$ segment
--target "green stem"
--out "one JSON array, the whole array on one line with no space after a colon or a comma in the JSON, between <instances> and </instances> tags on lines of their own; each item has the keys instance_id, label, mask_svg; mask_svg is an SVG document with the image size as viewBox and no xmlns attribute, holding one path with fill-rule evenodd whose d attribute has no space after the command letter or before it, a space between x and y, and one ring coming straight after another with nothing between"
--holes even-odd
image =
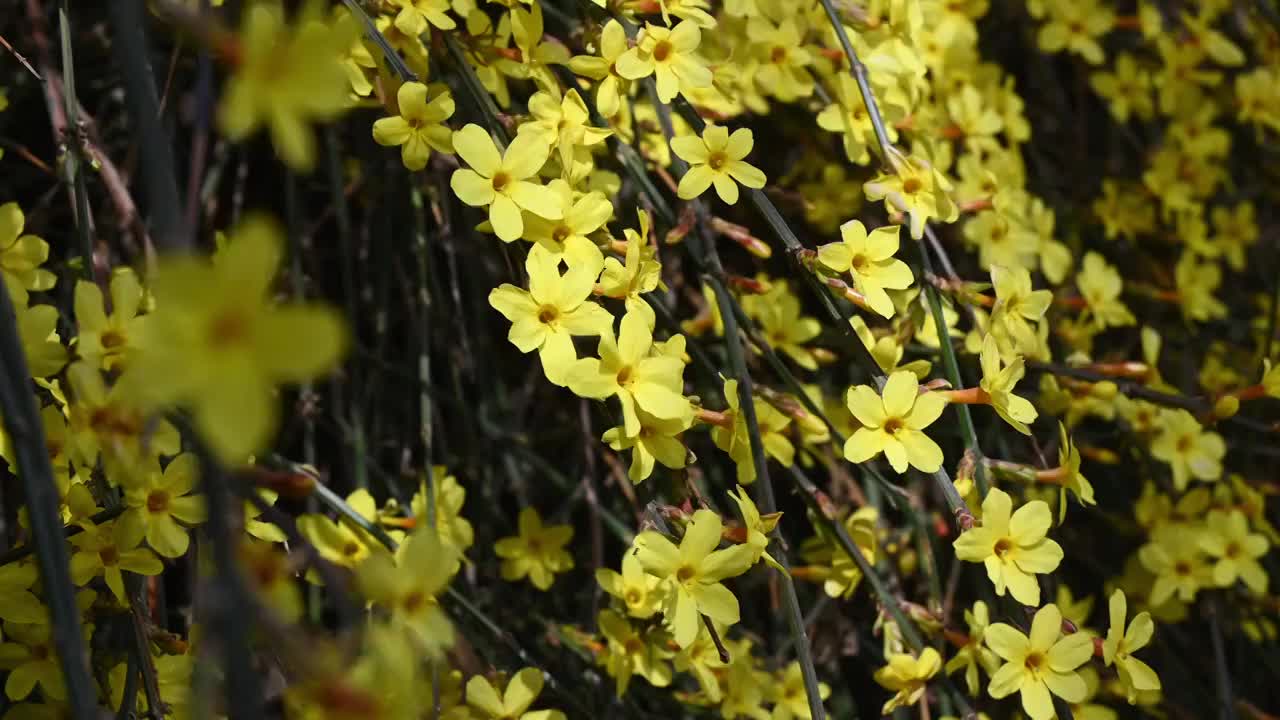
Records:
<instances>
[{"instance_id":1,"label":"green stem","mask_svg":"<svg viewBox=\"0 0 1280 720\"><path fill-rule=\"evenodd\" d=\"M59 16L63 91L67 122L66 135L58 140L64 144L64 170L67 180L71 185L76 215L76 225L83 265L82 271L84 279L93 283L95 279L94 248L87 185L84 169L86 164L84 156L78 107L68 5L67 0L62 0L58 10Z\"/></svg>"},{"instance_id":2,"label":"green stem","mask_svg":"<svg viewBox=\"0 0 1280 720\"><path fill-rule=\"evenodd\" d=\"M182 217L182 205L174 172L173 154L168 134L162 124L157 94L144 31L148 20L141 0L114 0L107 3L114 37L111 44L116 53L131 119L137 137L146 138L139 144L140 172L147 195L146 207L151 219L152 235L160 249L189 249L192 245L192 239Z\"/></svg>"}]
</instances>

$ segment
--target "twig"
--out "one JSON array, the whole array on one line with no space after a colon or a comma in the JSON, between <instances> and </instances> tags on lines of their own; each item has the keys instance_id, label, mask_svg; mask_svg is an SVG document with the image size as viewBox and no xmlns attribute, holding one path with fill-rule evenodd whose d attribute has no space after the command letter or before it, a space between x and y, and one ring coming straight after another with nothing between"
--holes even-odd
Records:
<instances>
[{"instance_id":1,"label":"twig","mask_svg":"<svg viewBox=\"0 0 1280 720\"><path fill-rule=\"evenodd\" d=\"M208 530L214 565L214 580L209 586L214 594L204 606L212 629L222 650L228 713L230 717L247 720L263 717L262 678L252 662L251 630L256 623L257 609L237 565L235 554L237 544L230 525L230 517L242 507L232 501L224 469L209 449L191 429L185 418L175 416L174 421L194 450L200 465L200 480L208 505Z\"/></svg>"},{"instance_id":2,"label":"twig","mask_svg":"<svg viewBox=\"0 0 1280 720\"><path fill-rule=\"evenodd\" d=\"M34 76L37 81L43 82L43 78L23 55L19 52L2 36L0 36L0 47L2 47L15 57L24 68Z\"/></svg>"},{"instance_id":3,"label":"twig","mask_svg":"<svg viewBox=\"0 0 1280 720\"><path fill-rule=\"evenodd\" d=\"M1232 687L1231 672L1227 662L1220 620L1221 606L1216 597L1205 601L1203 608L1208 617L1215 671L1216 686L1220 720L1233 720L1237 718Z\"/></svg>"},{"instance_id":4,"label":"twig","mask_svg":"<svg viewBox=\"0 0 1280 720\"><path fill-rule=\"evenodd\" d=\"M75 77L68 5L68 0L62 0L58 8L60 41L63 72L63 91L67 123L61 142L64 148L63 159L65 178L71 189L76 218L76 225L83 265L82 272L86 281L95 282L95 274L93 225L84 170L85 161L75 88Z\"/></svg>"},{"instance_id":5,"label":"twig","mask_svg":"<svg viewBox=\"0 0 1280 720\"><path fill-rule=\"evenodd\" d=\"M146 139L140 146L142 177L147 194L147 210L151 217L155 242L163 250L190 249L192 241L181 214L181 205L174 169L173 154L168 135L161 122L155 86L144 31L146 19L142 0L115 0L109 4L109 16L115 37L112 45L116 53L131 119L138 136Z\"/></svg>"}]
</instances>

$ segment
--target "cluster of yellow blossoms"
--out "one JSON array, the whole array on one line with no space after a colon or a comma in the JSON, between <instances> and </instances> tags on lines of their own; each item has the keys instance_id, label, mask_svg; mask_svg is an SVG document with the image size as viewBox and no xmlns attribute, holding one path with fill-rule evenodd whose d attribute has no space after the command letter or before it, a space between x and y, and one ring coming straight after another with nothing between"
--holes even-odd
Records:
<instances>
[{"instance_id":1,"label":"cluster of yellow blossoms","mask_svg":"<svg viewBox=\"0 0 1280 720\"><path fill-rule=\"evenodd\" d=\"M560 651L575 651L608 674L621 709L638 677L681 703L731 718L812 718L833 695L817 677L804 618L792 616L789 650L737 627L747 618L799 608L792 579L811 581L844 611L870 585L879 647L849 630L889 697L879 710L1012 711L1011 695L1030 719L1115 717L1107 702L1155 710L1166 703L1160 675L1139 656L1158 630L1236 603L1248 643L1274 643L1279 632L1266 559L1278 540L1265 506L1276 483L1244 474L1224 434L1244 403L1280 396L1280 369L1272 369L1275 303L1242 333L1219 333L1238 295L1223 278L1245 275L1260 237L1261 202L1238 190L1227 164L1245 129L1260 146L1280 132L1280 32L1223 0L1170 10L1156 1L1032 0L1009 9L1045 56L1069 55L1118 130L1142 151L1078 194L1093 215L1060 223L1031 166L1036 134L1010 71L981 56L979 22L992 11L987 0L661 0L601 0L576 7L539 0L395 0L306 7L291 18L272 0L249 0L222 51L228 72L216 112L219 132L237 142L266 127L279 159L295 172L311 171L318 154L313 126L345 116L400 159L409 182L446 177L462 221L503 242L466 250L517 258L518 279L483 288L513 347L536 360L560 397L594 403L613 420L599 442L629 459L621 489L645 524L617 531L624 548L617 571L592 562L606 602L585 631L559 616L545 623ZM463 507L469 488L440 465L423 470L412 498L380 501L363 488L342 499L318 484L316 472L269 453L281 420L279 386L311 383L338 368L351 342L341 313L320 304L276 301L286 233L262 215L242 220L213 255L164 256L143 275L126 267L73 284L73 324L40 299L62 282L16 203L0 205L0 265L38 400L87 637L98 621L147 612L143 580L198 552L191 530L209 522L209 483L239 487L229 541L270 644L278 644L290 677L282 699L291 717L549 720L566 716L538 699L548 683L559 705L577 694L517 646L507 674L474 672L451 614L478 611L452 585L493 565L502 581L567 594L558 576L575 571L574 528L524 503L483 558ZM65 712L68 697L36 561L21 554L0 564L0 665L14 718ZM197 712L189 687L208 636L204 623L140 641L160 688L137 686L138 657L112 662L95 679L104 703L145 706L159 694L175 717ZM769 469L797 479L816 529L789 562ZM1162 344L1188 327L1219 339L1176 385L1160 375ZM359 632L324 634L304 587L356 598ZM1115 529L1116 540L1068 534L1067 505L1074 521ZM274 506L279 494L324 502L295 518ZM6 436L0 453L18 475L29 471ZM1095 593L1108 597L1104 635L1091 612ZM805 486L815 468L832 478L824 491ZM1066 582L1097 578L1079 600ZM818 301L835 323L811 317L807 302ZM798 277L778 277L783 252ZM952 569L945 597L938 569Z\"/></svg>"}]
</instances>

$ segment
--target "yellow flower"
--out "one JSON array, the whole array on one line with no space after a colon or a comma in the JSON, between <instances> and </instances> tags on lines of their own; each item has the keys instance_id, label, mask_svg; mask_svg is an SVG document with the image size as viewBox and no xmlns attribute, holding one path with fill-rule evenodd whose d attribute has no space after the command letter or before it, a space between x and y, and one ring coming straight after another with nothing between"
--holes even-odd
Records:
<instances>
[{"instance_id":1,"label":"yellow flower","mask_svg":"<svg viewBox=\"0 0 1280 720\"><path fill-rule=\"evenodd\" d=\"M1222 281L1222 269L1214 260L1202 259L1194 252L1187 251L1183 253L1175 268L1175 277L1179 299L1184 315L1190 319L1203 322L1214 319L1227 317L1228 307L1215 297L1214 293Z\"/></svg>"},{"instance_id":2,"label":"yellow flower","mask_svg":"<svg viewBox=\"0 0 1280 720\"><path fill-rule=\"evenodd\" d=\"M439 657L453 642L453 627L437 600L459 567L458 551L452 546L442 542L433 529L424 527L415 531L398 549L394 558L387 554L374 555L356 569L356 579L365 597L391 612L392 620L407 629L430 657Z\"/></svg>"},{"instance_id":3,"label":"yellow flower","mask_svg":"<svg viewBox=\"0 0 1280 720\"><path fill-rule=\"evenodd\" d=\"M1012 501L1008 493L993 487L982 502L982 524L966 531L953 542L957 558L966 561L983 563L998 595L1005 596L1006 588L1017 602L1034 607L1039 605L1040 591L1035 575L1054 572L1063 558L1062 548L1057 542L1046 537L1052 518L1048 505L1042 501L1030 501L1011 514Z\"/></svg>"},{"instance_id":4,"label":"yellow flower","mask_svg":"<svg viewBox=\"0 0 1280 720\"><path fill-rule=\"evenodd\" d=\"M572 165L575 149L588 148L599 144L613 134L611 129L592 127L587 107L576 89L569 89L562 97L557 85L549 91L545 90L536 93L527 101L531 117L518 127L518 134L534 134L551 147L559 149L559 160L566 173Z\"/></svg>"},{"instance_id":5,"label":"yellow flower","mask_svg":"<svg viewBox=\"0 0 1280 720\"><path fill-rule=\"evenodd\" d=\"M839 274L851 273L856 288L866 299L870 308L887 319L893 317L895 308L885 289L901 290L909 287L915 278L907 265L894 257L899 248L900 225L882 226L869 233L859 220L851 220L840 226L842 241L818 247L818 259L823 265Z\"/></svg>"},{"instance_id":6,"label":"yellow flower","mask_svg":"<svg viewBox=\"0 0 1280 720\"><path fill-rule=\"evenodd\" d=\"M275 385L282 382L303 382L322 375L334 367L346 349L346 331L340 314L325 306L309 304L272 304L272 287L283 253L281 229L273 222L259 216L245 221L233 231L231 242L215 265L196 257L172 257L161 261L152 286L158 308L145 320L143 345L132 365L134 384L128 386L156 405L180 405L190 407L196 428L225 461L238 462L266 446L275 430L278 414Z\"/></svg>"},{"instance_id":7,"label":"yellow flower","mask_svg":"<svg viewBox=\"0 0 1280 720\"><path fill-rule=\"evenodd\" d=\"M1166 525L1155 530L1151 536L1151 541L1139 548L1138 556L1142 564L1155 578L1150 587L1148 602L1151 607L1158 607L1174 596L1181 602L1191 602L1197 593L1212 582L1212 570L1207 564L1199 543L1198 533L1187 532L1185 527Z\"/></svg>"},{"instance_id":8,"label":"yellow flower","mask_svg":"<svg viewBox=\"0 0 1280 720\"><path fill-rule=\"evenodd\" d=\"M596 581L605 592L621 601L630 617L645 619L651 617L658 609L660 579L646 573L635 553L625 552L621 562L621 573L608 568L598 568L595 573Z\"/></svg>"},{"instance_id":9,"label":"yellow flower","mask_svg":"<svg viewBox=\"0 0 1280 720\"><path fill-rule=\"evenodd\" d=\"M71 576L76 585L83 586L95 577L102 576L110 590L121 605L127 605L128 601L124 585L123 572L130 572L148 576L160 575L164 568L163 564L151 550L129 543L121 525L117 523L86 527L85 531L71 538L74 549L70 561Z\"/></svg>"},{"instance_id":10,"label":"yellow flower","mask_svg":"<svg viewBox=\"0 0 1280 720\"><path fill-rule=\"evenodd\" d=\"M775 703L770 720L811 720L812 716L801 666L798 661L792 661L783 669L775 671L770 682L765 687L770 699ZM819 681L818 692L820 698L825 700L830 696L831 688L827 683Z\"/></svg>"},{"instance_id":11,"label":"yellow flower","mask_svg":"<svg viewBox=\"0 0 1280 720\"><path fill-rule=\"evenodd\" d=\"M803 26L797 22L797 16L783 18L777 25L763 17L751 18L747 24L747 37L752 41L752 53L758 64L753 79L763 90L772 94L783 102L791 102L813 94L814 80L807 67L812 63L812 58L803 41Z\"/></svg>"},{"instance_id":12,"label":"yellow flower","mask_svg":"<svg viewBox=\"0 0 1280 720\"><path fill-rule=\"evenodd\" d=\"M1114 72L1096 72L1091 75L1090 82L1093 89L1108 102L1109 110L1116 120L1122 123L1127 123L1131 114L1143 119L1150 118L1155 111L1152 93L1152 83L1150 73L1140 67L1134 57L1128 53L1119 53L1116 58Z\"/></svg>"},{"instance_id":13,"label":"yellow flower","mask_svg":"<svg viewBox=\"0 0 1280 720\"><path fill-rule=\"evenodd\" d=\"M586 240L588 235L602 228L612 216L614 207L604 193L596 191L577 196L569 182L558 178L551 181L548 186L561 210L557 220L548 220L530 212L523 213L524 227L522 238L541 245L556 255L563 254L565 243L571 239Z\"/></svg>"},{"instance_id":14,"label":"yellow flower","mask_svg":"<svg viewBox=\"0 0 1280 720\"><path fill-rule=\"evenodd\" d=\"M627 619L615 612L607 609L600 611L597 617L598 626L607 643L604 655L600 661L610 675L615 678L615 692L618 697L624 696L632 675L640 675L655 687L666 687L670 685L673 673L667 660L674 654L665 646L670 642L666 633L656 629L648 632L636 629Z\"/></svg>"},{"instance_id":15,"label":"yellow flower","mask_svg":"<svg viewBox=\"0 0 1280 720\"><path fill-rule=\"evenodd\" d=\"M696 52L701 42L701 33L697 24L690 20L683 20L672 29L648 24L642 30L637 45L618 57L615 63L619 76L631 80L637 80L655 74L657 92L660 100L665 103L671 102L677 94L694 89L711 87L713 77L705 62Z\"/></svg>"},{"instance_id":16,"label":"yellow flower","mask_svg":"<svg viewBox=\"0 0 1280 720\"><path fill-rule=\"evenodd\" d=\"M634 484L640 484L651 475L654 468L655 461L670 469L680 469L686 466L688 451L679 436L692 425L693 414L681 414L677 419L663 420L646 413L643 409L637 408L636 415L640 425L638 433L631 435L627 434L625 426L617 426L606 431L601 439L615 450L631 449L632 453L627 475Z\"/></svg>"},{"instance_id":17,"label":"yellow flower","mask_svg":"<svg viewBox=\"0 0 1280 720\"><path fill-rule=\"evenodd\" d=\"M27 361L28 371L33 378L46 378L59 372L67 363L68 351L62 344L57 332L58 318L57 308L51 305L33 305L28 307L25 303L14 302L14 308L18 332Z\"/></svg>"},{"instance_id":18,"label":"yellow flower","mask_svg":"<svg viewBox=\"0 0 1280 720\"><path fill-rule=\"evenodd\" d=\"M849 462L859 463L867 461L883 452L896 472L904 473L909 465L923 472L933 473L941 468L944 458L941 448L922 431L937 419L948 404L942 395L928 392L921 394L916 376L907 370L891 373L879 396L869 385L851 387L846 396L847 407L862 425L845 443L844 454Z\"/></svg>"},{"instance_id":19,"label":"yellow flower","mask_svg":"<svg viewBox=\"0 0 1280 720\"><path fill-rule=\"evenodd\" d=\"M1034 720L1047 720L1055 715L1051 693L1070 703L1082 702L1087 695L1087 685L1076 669L1088 661L1093 651L1092 639L1084 633L1076 633L1063 637L1061 627L1062 617L1057 607L1051 604L1040 609L1033 619L1029 636L1004 623L996 623L987 628L985 636L987 644L1007 662L992 676L988 689L991 697L999 699L1020 691L1023 710Z\"/></svg>"},{"instance_id":20,"label":"yellow flower","mask_svg":"<svg viewBox=\"0 0 1280 720\"><path fill-rule=\"evenodd\" d=\"M887 211L905 214L909 220L910 233L913 239L919 240L923 237L925 224L930 217L943 222L953 222L958 216L958 208L950 196L952 185L939 170L924 158L913 156L897 160L897 172L882 174L864 183L864 193L869 201L884 200Z\"/></svg>"},{"instance_id":21,"label":"yellow flower","mask_svg":"<svg viewBox=\"0 0 1280 720\"><path fill-rule=\"evenodd\" d=\"M421 170L425 167L432 149L446 153L453 153L452 132L443 122L453 115L455 107L453 98L446 89L442 89L429 101L429 87L419 82L405 82L397 92L398 115L376 120L372 129L373 137L380 145L401 147L402 161L406 168L413 171Z\"/></svg>"},{"instance_id":22,"label":"yellow flower","mask_svg":"<svg viewBox=\"0 0 1280 720\"><path fill-rule=\"evenodd\" d=\"M1077 284L1087 307L1084 316L1090 318L1097 329L1135 324L1135 318L1119 298L1122 291L1123 281L1118 271L1112 266L1098 253L1091 251L1085 254L1081 270L1077 276Z\"/></svg>"},{"instance_id":23,"label":"yellow flower","mask_svg":"<svg viewBox=\"0 0 1280 720\"><path fill-rule=\"evenodd\" d=\"M599 112L605 119L612 118L620 112L622 99L629 88L629 81L621 75L617 68L617 63L620 57L629 50L625 31L617 20L610 19L602 29L598 46L599 57L593 56L577 56L570 59L569 66L576 74L596 80L596 105Z\"/></svg>"},{"instance_id":24,"label":"yellow flower","mask_svg":"<svg viewBox=\"0 0 1280 720\"><path fill-rule=\"evenodd\" d=\"M754 562L762 559L768 564L781 572L785 572L781 565L766 551L769 541L768 533L772 533L781 518L782 512L775 512L763 517L758 508L742 486L737 486L736 491L730 491L729 495L736 503L743 518L743 528L746 532L745 543L754 549Z\"/></svg>"},{"instance_id":25,"label":"yellow flower","mask_svg":"<svg viewBox=\"0 0 1280 720\"><path fill-rule=\"evenodd\" d=\"M469 124L453 134L454 149L470 167L455 170L451 178L451 186L455 194L465 203L474 207L489 206L489 219L497 236L507 243L521 238L524 228L520 211L524 209L547 219L559 219L563 212L557 197L550 189L536 181L536 176L549 157L551 148L541 136L527 133L517 136L502 155L489 135L480 125Z\"/></svg>"},{"instance_id":26,"label":"yellow flower","mask_svg":"<svg viewBox=\"0 0 1280 720\"><path fill-rule=\"evenodd\" d=\"M1260 559L1267 554L1269 543L1264 535L1250 532L1246 516L1239 509L1213 510L1208 514L1206 530L1200 535L1200 547L1216 560L1212 569L1213 582L1222 587L1231 587L1239 579L1254 593L1261 595L1267 593L1268 575L1260 563Z\"/></svg>"},{"instance_id":27,"label":"yellow flower","mask_svg":"<svg viewBox=\"0 0 1280 720\"><path fill-rule=\"evenodd\" d=\"M482 676L473 676L466 685L466 702L479 713L482 720L565 720L565 715L559 710L527 711L541 692L544 682L541 670L528 666L512 677L501 694L497 688Z\"/></svg>"},{"instance_id":28,"label":"yellow flower","mask_svg":"<svg viewBox=\"0 0 1280 720\"><path fill-rule=\"evenodd\" d=\"M399 8L394 20L395 27L406 35L414 37L420 36L427 32L430 26L443 30L453 30L457 23L447 13L450 8L449 0L389 0L392 8Z\"/></svg>"},{"instance_id":29,"label":"yellow flower","mask_svg":"<svg viewBox=\"0 0 1280 720\"><path fill-rule=\"evenodd\" d=\"M69 427L71 431L71 460L79 465L93 467L101 459L106 467L109 480L116 482L145 461L149 462L159 455L176 455L180 450L180 437L176 429L165 420L161 420L152 428L136 397L120 381L108 389L99 370L83 362L72 363L66 373L72 392L73 401L67 408Z\"/></svg>"},{"instance_id":30,"label":"yellow flower","mask_svg":"<svg viewBox=\"0 0 1280 720\"><path fill-rule=\"evenodd\" d=\"M1165 409L1161 411L1158 434L1152 442L1150 450L1152 456L1170 466L1175 488L1180 491L1185 490L1191 478L1212 482L1218 480L1223 472L1221 462L1227 449L1220 434L1205 430L1192 414L1185 410Z\"/></svg>"},{"instance_id":31,"label":"yellow flower","mask_svg":"<svg viewBox=\"0 0 1280 720\"><path fill-rule=\"evenodd\" d=\"M0 644L0 666L9 670L5 685L5 694L12 701L25 699L39 685L43 695L54 701L66 701L67 690L52 637L52 626L44 622L28 624L7 622L3 625L6 641Z\"/></svg>"},{"instance_id":32,"label":"yellow flower","mask_svg":"<svg viewBox=\"0 0 1280 720\"><path fill-rule=\"evenodd\" d=\"M861 582L863 575L858 565L829 532L820 530L818 535L807 539L802 546L802 556L807 563L817 566L818 570L817 578L822 581L824 592L831 598L851 598ZM879 553L876 526L879 515L874 507L863 507L851 513L844 519L843 524L851 539L869 563L875 564Z\"/></svg>"},{"instance_id":33,"label":"yellow flower","mask_svg":"<svg viewBox=\"0 0 1280 720\"><path fill-rule=\"evenodd\" d=\"M697 637L702 614L720 623L731 624L739 621L739 607L736 596L720 581L744 573L754 562L754 551L749 545L735 545L722 550L716 549L721 539L722 525L720 517L710 510L702 509L695 512L678 547L657 531L646 531L639 534L634 541L635 552L646 572L667 582L668 591L664 602L663 613L678 645L683 648L689 647Z\"/></svg>"},{"instance_id":34,"label":"yellow flower","mask_svg":"<svg viewBox=\"0 0 1280 720\"><path fill-rule=\"evenodd\" d=\"M1148 644L1154 632L1154 625L1149 612L1142 612L1135 616L1126 629L1125 622L1127 602L1124 592L1118 589L1113 592L1109 601L1110 626L1103 644L1104 662L1109 666L1115 663L1122 682L1132 696L1141 691L1161 690L1161 683L1157 674L1144 662L1131 655Z\"/></svg>"},{"instance_id":35,"label":"yellow flower","mask_svg":"<svg viewBox=\"0 0 1280 720\"><path fill-rule=\"evenodd\" d=\"M613 318L607 310L589 299L603 265L603 255L591 241L570 239L566 244L563 259L569 267L562 276L559 270L561 259L541 245L533 245L526 260L526 267L529 277L529 291L506 283L490 292L488 303L513 323L507 338L523 353L538 350L547 379L558 385L564 385L577 358L571 337L611 334Z\"/></svg>"},{"instance_id":36,"label":"yellow flower","mask_svg":"<svg viewBox=\"0 0 1280 720\"><path fill-rule=\"evenodd\" d=\"M875 142L874 127L853 77L842 72L836 79L836 102L828 105L819 113L816 122L822 130L841 134L843 147L848 161L856 165L867 165L870 161L869 145ZM886 133L890 142L897 142L898 132L891 122L887 122Z\"/></svg>"},{"instance_id":37,"label":"yellow flower","mask_svg":"<svg viewBox=\"0 0 1280 720\"><path fill-rule=\"evenodd\" d=\"M888 715L898 708L911 706L918 702L926 689L927 681L936 675L942 664L938 653L933 647L926 647L918 658L910 654L903 653L890 655L887 659L888 664L875 672L874 678L876 682L887 689L895 691L895 695L885 702L882 708L882 715Z\"/></svg>"},{"instance_id":38,"label":"yellow flower","mask_svg":"<svg viewBox=\"0 0 1280 720\"><path fill-rule=\"evenodd\" d=\"M984 339L980 357L980 362L983 374L980 384L981 389L990 396L990 404L997 414L1014 428L1025 435L1031 435L1027 424L1036 420L1037 412L1031 402L1013 393L1015 386L1025 374L1024 359L1020 356L1015 357L1013 361L1002 368L1000 353L994 335L989 333Z\"/></svg>"},{"instance_id":39,"label":"yellow flower","mask_svg":"<svg viewBox=\"0 0 1280 720\"><path fill-rule=\"evenodd\" d=\"M621 262L615 257L606 257L600 280L600 288L606 297L624 299L628 309L645 302L639 296L658 288L661 283L661 264L657 257L657 250L650 237L650 216L642 210L638 212L640 231L624 228L627 247L625 257Z\"/></svg>"},{"instance_id":40,"label":"yellow flower","mask_svg":"<svg viewBox=\"0 0 1280 720\"><path fill-rule=\"evenodd\" d=\"M207 516L203 499L192 492L198 481L198 464L195 455L184 454L172 459L162 472L157 468L125 482L125 511L118 520L122 546L135 547L145 538L149 546L164 557L176 558L185 554L189 542L188 531L179 521L191 525L203 522Z\"/></svg>"},{"instance_id":41,"label":"yellow flower","mask_svg":"<svg viewBox=\"0 0 1280 720\"><path fill-rule=\"evenodd\" d=\"M653 332L654 312L645 305L639 305L622 316L619 336L615 339L611 332L601 335L598 351L601 358L585 358L577 361L569 380L569 388L579 396L599 399L617 396L623 411L625 433L629 436L636 436L642 428L636 412L637 407L660 420L678 420L692 415L691 403L682 395L684 363L678 358L654 353Z\"/></svg>"},{"instance_id":42,"label":"yellow flower","mask_svg":"<svg viewBox=\"0 0 1280 720\"><path fill-rule=\"evenodd\" d=\"M518 535L499 539L494 545L496 554L503 559L501 574L504 580L515 581L527 576L532 584L540 590L548 590L554 581L556 574L566 572L574 566L572 557L564 548L573 535L573 527L569 525L556 525L544 527L537 511L530 506L521 511L518 521Z\"/></svg>"},{"instance_id":43,"label":"yellow flower","mask_svg":"<svg viewBox=\"0 0 1280 720\"><path fill-rule=\"evenodd\" d=\"M299 555L290 555L271 542L260 541L250 537L242 539L237 548L237 558L252 589L261 600L287 620L296 621L301 617L303 610L302 594L296 580L295 566Z\"/></svg>"},{"instance_id":44,"label":"yellow flower","mask_svg":"<svg viewBox=\"0 0 1280 720\"><path fill-rule=\"evenodd\" d=\"M986 630L990 624L989 609L982 600L975 602L971 610L965 609L964 616L968 629L967 641L945 665L945 670L948 675L964 668L966 685L970 695L977 696L979 692L979 667L989 675L994 674L1001 664L999 658L984 643Z\"/></svg>"},{"instance_id":45,"label":"yellow flower","mask_svg":"<svg viewBox=\"0 0 1280 720\"><path fill-rule=\"evenodd\" d=\"M694 675L702 692L711 702L719 702L723 695L720 680L727 665L722 661L715 643L705 626L699 622L694 642L678 651L674 659L674 665L677 670ZM713 622L717 632L724 638L726 627L721 623Z\"/></svg>"},{"instance_id":46,"label":"yellow flower","mask_svg":"<svg viewBox=\"0 0 1280 720\"><path fill-rule=\"evenodd\" d=\"M436 517L436 532L442 541L455 547L460 553L465 551L474 543L474 530L470 522L460 514L466 498L466 490L454 475L450 474L444 466L438 465L430 469L435 493L434 502ZM428 522L429 513L428 496L430 491L425 473L411 502L411 509L414 517L419 523Z\"/></svg>"},{"instance_id":47,"label":"yellow flower","mask_svg":"<svg viewBox=\"0 0 1280 720\"><path fill-rule=\"evenodd\" d=\"M143 322L137 318L144 299L143 289L134 272L128 268L121 268L114 273L110 282L111 314L105 313L103 293L95 282L78 281L75 288L74 307L76 320L79 331L76 349L81 358L106 371L112 371L124 367L130 353L136 352L137 329Z\"/></svg>"},{"instance_id":48,"label":"yellow flower","mask_svg":"<svg viewBox=\"0 0 1280 720\"><path fill-rule=\"evenodd\" d=\"M990 317L993 332L1000 332L1010 337L1016 350L1025 355L1037 346L1037 337L1033 325L1043 318L1053 298L1050 290L1032 290L1030 274L1025 268L1018 266L1009 267L993 264L990 268L990 274L996 298Z\"/></svg>"},{"instance_id":49,"label":"yellow flower","mask_svg":"<svg viewBox=\"0 0 1280 720\"><path fill-rule=\"evenodd\" d=\"M1094 65L1101 64L1105 58L1104 52L1097 40L1115 27L1115 14L1110 6L1102 5L1096 0L1076 0L1072 2L1056 2L1049 5L1050 19L1038 32L1038 45L1045 51L1050 53L1068 50L1081 56L1089 63Z\"/></svg>"},{"instance_id":50,"label":"yellow flower","mask_svg":"<svg viewBox=\"0 0 1280 720\"><path fill-rule=\"evenodd\" d=\"M31 590L38 577L38 570L35 563L19 561L0 566L0 618L7 623L33 623L48 622L48 611Z\"/></svg>"},{"instance_id":51,"label":"yellow flower","mask_svg":"<svg viewBox=\"0 0 1280 720\"><path fill-rule=\"evenodd\" d=\"M717 195L728 204L735 204L739 196L737 182L748 188L757 189L764 187L766 179L762 171L743 160L753 148L753 135L750 129L740 128L731 134L725 126L707 125L701 137L688 135L671 138L670 145L676 155L691 165L680 181L677 192L679 198L688 200L699 196L714 184Z\"/></svg>"},{"instance_id":52,"label":"yellow flower","mask_svg":"<svg viewBox=\"0 0 1280 720\"><path fill-rule=\"evenodd\" d=\"M273 144L283 161L295 170L309 171L315 162L315 138L307 124L312 121L334 118L349 106L347 76L342 65L342 53L358 35L359 29L354 20L347 15L331 25L324 24L310 11L297 18L297 28L288 27L280 4L273 0L258 0L244 10L236 70L226 82L218 112L218 121L225 135L233 141L242 141L264 124L269 125ZM313 3L309 9L317 11L318 5Z\"/></svg>"},{"instance_id":53,"label":"yellow flower","mask_svg":"<svg viewBox=\"0 0 1280 720\"><path fill-rule=\"evenodd\" d=\"M758 323L760 332L774 349L790 357L797 365L808 370L818 370L818 364L813 351L805 346L821 333L821 325L815 318L803 315L800 300L784 280L770 281L768 291L761 295L745 295L741 301L744 312Z\"/></svg>"},{"instance_id":54,"label":"yellow flower","mask_svg":"<svg viewBox=\"0 0 1280 720\"><path fill-rule=\"evenodd\" d=\"M1089 481L1080 471L1081 457L1064 424L1059 421L1059 441L1058 456L1059 466L1062 476L1057 481L1061 486L1059 494L1059 525L1064 520L1066 509L1066 491L1070 490L1082 505L1095 505L1094 489Z\"/></svg>"},{"instance_id":55,"label":"yellow flower","mask_svg":"<svg viewBox=\"0 0 1280 720\"><path fill-rule=\"evenodd\" d=\"M382 547L362 530L356 529L349 520L335 520L321 514L305 514L297 519L297 529L316 549L325 560L345 568L355 568L371 555L371 547ZM353 492L345 501L363 517L371 522L376 520L376 502L366 489Z\"/></svg>"},{"instance_id":56,"label":"yellow flower","mask_svg":"<svg viewBox=\"0 0 1280 720\"><path fill-rule=\"evenodd\" d=\"M39 267L48 259L49 247L47 242L37 236L23 233L25 222L24 213L15 201L0 206L0 271L3 275L6 283L26 290L43 291L54 287L57 278L53 273Z\"/></svg>"},{"instance_id":57,"label":"yellow flower","mask_svg":"<svg viewBox=\"0 0 1280 720\"><path fill-rule=\"evenodd\" d=\"M753 483L757 476L751 449L750 437L745 416L740 407L740 400L737 380L729 379L724 382L724 394L730 409L725 413L731 416L732 427L716 426L712 432L712 438L716 446L728 453L737 466L737 482L744 485ZM752 401L762 442L766 455L789 467L794 461L795 450L790 440L783 432L791 422L791 418L760 398L753 397Z\"/></svg>"}]
</instances>

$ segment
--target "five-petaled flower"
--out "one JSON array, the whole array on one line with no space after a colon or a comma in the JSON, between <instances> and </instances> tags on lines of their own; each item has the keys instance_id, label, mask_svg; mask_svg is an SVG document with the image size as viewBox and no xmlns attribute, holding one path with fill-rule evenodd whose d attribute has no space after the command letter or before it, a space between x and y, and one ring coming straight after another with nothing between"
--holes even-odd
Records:
<instances>
[{"instance_id":1,"label":"five-petaled flower","mask_svg":"<svg viewBox=\"0 0 1280 720\"><path fill-rule=\"evenodd\" d=\"M923 472L935 472L941 467L944 457L941 448L924 433L923 429L938 419L948 402L940 395L928 392L920 393L916 375L907 371L898 371L890 375L879 396L870 386L860 385L849 389L846 399L849 410L862 425L845 443L844 455L850 462L859 463L867 461L883 452L896 472L904 473L910 465Z\"/></svg>"},{"instance_id":2,"label":"five-petaled flower","mask_svg":"<svg viewBox=\"0 0 1280 720\"><path fill-rule=\"evenodd\" d=\"M679 198L688 200L700 195L713 185L720 199L731 205L737 202L739 195L737 183L752 189L763 188L766 180L764 173L744 160L753 148L752 130L741 128L730 134L726 127L708 124L701 137L688 135L672 138L670 145L676 155L691 165L680 181L677 191Z\"/></svg>"}]
</instances>

